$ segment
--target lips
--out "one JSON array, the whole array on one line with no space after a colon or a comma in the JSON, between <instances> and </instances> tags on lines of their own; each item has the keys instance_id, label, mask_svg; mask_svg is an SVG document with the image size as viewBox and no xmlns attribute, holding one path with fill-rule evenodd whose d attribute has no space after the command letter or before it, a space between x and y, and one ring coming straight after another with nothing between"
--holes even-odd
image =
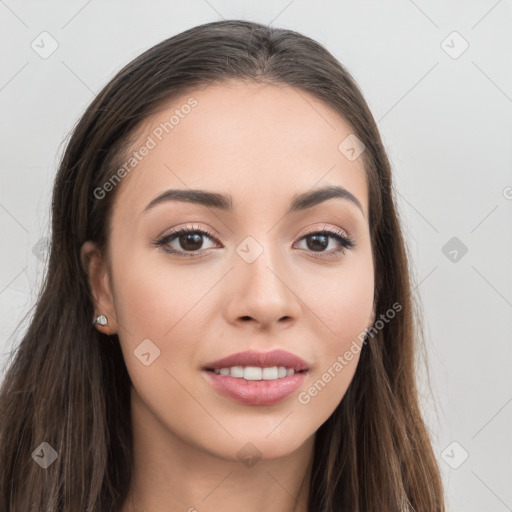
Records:
<instances>
[{"instance_id":1,"label":"lips","mask_svg":"<svg viewBox=\"0 0 512 512\"><path fill-rule=\"evenodd\" d=\"M299 357L285 350L274 350L267 352L260 352L251 350L240 352L206 364L202 369L212 371L216 369L227 368L237 366L244 367L248 366L255 367L280 367L291 368L297 372L307 371L309 369L306 361Z\"/></svg>"},{"instance_id":2,"label":"lips","mask_svg":"<svg viewBox=\"0 0 512 512\"><path fill-rule=\"evenodd\" d=\"M222 395L245 405L275 405L289 397L308 379L309 371L308 363L300 357L284 350L277 349L267 352L260 352L251 350L234 354L206 364L202 369L202 375L211 386Z\"/></svg>"}]
</instances>

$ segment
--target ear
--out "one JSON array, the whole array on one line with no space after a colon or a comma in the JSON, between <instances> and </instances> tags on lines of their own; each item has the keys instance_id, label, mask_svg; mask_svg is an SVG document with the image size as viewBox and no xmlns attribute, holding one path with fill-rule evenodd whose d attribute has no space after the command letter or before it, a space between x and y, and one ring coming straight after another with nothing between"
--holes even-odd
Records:
<instances>
[{"instance_id":1,"label":"ear","mask_svg":"<svg viewBox=\"0 0 512 512\"><path fill-rule=\"evenodd\" d=\"M94 317L91 322L99 315L105 315L108 321L107 326L95 325L98 330L105 334L115 334L118 329L115 312L111 283L106 259L95 243L88 241L83 244L80 254L82 265L87 275L90 288L94 303Z\"/></svg>"}]
</instances>

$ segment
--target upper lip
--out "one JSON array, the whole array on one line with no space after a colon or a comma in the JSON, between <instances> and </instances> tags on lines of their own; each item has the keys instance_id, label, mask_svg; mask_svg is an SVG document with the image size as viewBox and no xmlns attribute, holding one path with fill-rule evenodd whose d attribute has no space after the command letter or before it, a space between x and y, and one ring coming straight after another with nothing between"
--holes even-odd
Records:
<instances>
[{"instance_id":1,"label":"upper lip","mask_svg":"<svg viewBox=\"0 0 512 512\"><path fill-rule=\"evenodd\" d=\"M210 370L233 367L234 366L244 366L267 367L280 366L294 369L296 372L308 370L308 363L301 358L291 353L284 350L277 349L267 352L260 352L252 350L236 353L206 364L202 369Z\"/></svg>"}]
</instances>

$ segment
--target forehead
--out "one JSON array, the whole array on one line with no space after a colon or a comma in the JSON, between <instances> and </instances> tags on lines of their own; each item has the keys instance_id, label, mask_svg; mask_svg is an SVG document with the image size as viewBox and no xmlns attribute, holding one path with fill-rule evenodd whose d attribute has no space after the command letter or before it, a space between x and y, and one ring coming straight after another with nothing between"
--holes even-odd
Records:
<instances>
[{"instance_id":1,"label":"forehead","mask_svg":"<svg viewBox=\"0 0 512 512\"><path fill-rule=\"evenodd\" d=\"M131 210L141 211L156 195L169 188L188 188L227 192L235 197L274 201L284 195L287 202L290 196L321 185L342 185L359 199L366 213L368 209L365 173L361 157L351 162L339 149L340 143L353 132L350 125L332 108L312 95L289 86L236 82L193 89L171 100L143 122L129 153L139 153L137 163L124 179L116 195L116 202ZM144 146L151 148L141 152Z\"/></svg>"}]
</instances>

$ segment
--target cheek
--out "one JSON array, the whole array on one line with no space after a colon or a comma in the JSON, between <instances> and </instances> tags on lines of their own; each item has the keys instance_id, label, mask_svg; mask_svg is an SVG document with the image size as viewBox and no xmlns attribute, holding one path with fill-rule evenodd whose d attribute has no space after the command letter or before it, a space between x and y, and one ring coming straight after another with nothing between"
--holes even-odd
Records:
<instances>
[{"instance_id":1,"label":"cheek","mask_svg":"<svg viewBox=\"0 0 512 512\"><path fill-rule=\"evenodd\" d=\"M352 380L358 364L365 332L370 323L373 308L374 290L374 278L371 258L362 258L342 268L337 269L330 277L316 280L316 285L305 295L307 304L315 314L316 321L322 334L317 337L316 356L317 364L309 382L302 394L298 396L298 402L307 408L313 416L326 420L341 401Z\"/></svg>"},{"instance_id":2,"label":"cheek","mask_svg":"<svg viewBox=\"0 0 512 512\"><path fill-rule=\"evenodd\" d=\"M194 362L195 349L198 337L194 335L196 320L193 313L200 304L196 305L214 281L211 275L206 283L192 274L192 266L187 267L189 271L179 272L166 265L155 265L150 263L148 256L134 252L128 258L124 258L115 268L114 274L115 290L115 305L119 328L119 335L124 358L133 385L145 405L152 410L153 415L163 418L170 411L169 406L185 413L192 407L194 414L198 414L193 402L179 384L185 382ZM183 333L189 334L183 338Z\"/></svg>"},{"instance_id":3,"label":"cheek","mask_svg":"<svg viewBox=\"0 0 512 512\"><path fill-rule=\"evenodd\" d=\"M373 309L374 291L374 279L371 255L365 254L352 258L338 268L333 268L328 272L322 268L315 276L311 275L302 280L302 287L301 296L315 315L329 341L325 343L325 347L330 351L342 349L368 327Z\"/></svg>"},{"instance_id":4,"label":"cheek","mask_svg":"<svg viewBox=\"0 0 512 512\"><path fill-rule=\"evenodd\" d=\"M183 265L180 269L161 258L156 262L144 254L133 251L130 256L120 260L114 271L116 313L119 325L121 345L127 368L134 385L142 395L145 391L153 403L157 403L162 399L168 400L171 395L174 401L185 400L180 406L189 406L178 382L184 382L197 365L197 355L204 340L205 328L201 319L205 315L204 310L214 294L214 289L219 280L219 275L207 266ZM152 364L146 367L141 359L141 354L148 354ZM160 390L161 395L150 390Z\"/></svg>"},{"instance_id":5,"label":"cheek","mask_svg":"<svg viewBox=\"0 0 512 512\"><path fill-rule=\"evenodd\" d=\"M125 258L115 271L114 279L116 283L115 292L115 304L119 322L131 338L140 337L153 337L163 342L171 337L174 329L190 322L192 317L189 313L198 306L202 298L214 287L219 278L210 271L187 265L179 269L161 260L156 263L143 254L138 255L134 253L130 258Z\"/></svg>"},{"instance_id":6,"label":"cheek","mask_svg":"<svg viewBox=\"0 0 512 512\"><path fill-rule=\"evenodd\" d=\"M317 339L321 341L316 349L317 363L306 385L297 395L298 410L303 412L304 417L311 418L312 428L316 429L328 419L341 402L351 383L358 365L361 351L366 348L361 344L364 337L364 331L368 324L373 302L373 287L369 292L365 289L356 286L351 294L346 294L346 287L341 293L338 286L332 296L332 300L320 305L326 313L322 318L334 333Z\"/></svg>"}]
</instances>

